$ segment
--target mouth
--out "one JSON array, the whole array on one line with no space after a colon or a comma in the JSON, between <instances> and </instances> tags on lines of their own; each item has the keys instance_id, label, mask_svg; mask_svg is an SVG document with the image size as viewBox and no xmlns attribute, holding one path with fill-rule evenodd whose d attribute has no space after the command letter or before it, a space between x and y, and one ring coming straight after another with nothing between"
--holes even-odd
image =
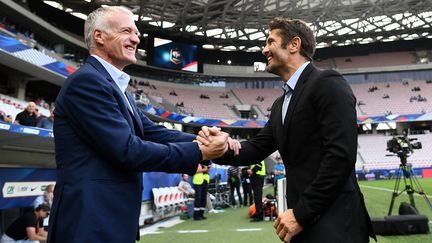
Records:
<instances>
[{"instance_id":1,"label":"mouth","mask_svg":"<svg viewBox=\"0 0 432 243\"><path fill-rule=\"evenodd\" d=\"M128 45L124 47L126 48L126 49L131 52L135 52L135 48L136 49L134 46Z\"/></svg>"},{"instance_id":2,"label":"mouth","mask_svg":"<svg viewBox=\"0 0 432 243\"><path fill-rule=\"evenodd\" d=\"M272 59L272 57L270 56L267 57L267 62L270 63Z\"/></svg>"}]
</instances>

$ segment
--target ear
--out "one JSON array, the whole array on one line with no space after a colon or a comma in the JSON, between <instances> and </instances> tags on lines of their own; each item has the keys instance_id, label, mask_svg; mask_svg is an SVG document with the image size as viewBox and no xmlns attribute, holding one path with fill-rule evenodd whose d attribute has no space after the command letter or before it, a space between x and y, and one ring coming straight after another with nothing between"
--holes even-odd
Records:
<instances>
[{"instance_id":1,"label":"ear","mask_svg":"<svg viewBox=\"0 0 432 243\"><path fill-rule=\"evenodd\" d=\"M295 36L288 44L288 48L291 54L292 53L300 52L301 46L301 38L297 36Z\"/></svg>"},{"instance_id":2,"label":"ear","mask_svg":"<svg viewBox=\"0 0 432 243\"><path fill-rule=\"evenodd\" d=\"M104 33L100 30L96 29L93 32L93 39L94 39L96 44L101 45L105 44L104 43L104 40L102 36L103 34Z\"/></svg>"}]
</instances>

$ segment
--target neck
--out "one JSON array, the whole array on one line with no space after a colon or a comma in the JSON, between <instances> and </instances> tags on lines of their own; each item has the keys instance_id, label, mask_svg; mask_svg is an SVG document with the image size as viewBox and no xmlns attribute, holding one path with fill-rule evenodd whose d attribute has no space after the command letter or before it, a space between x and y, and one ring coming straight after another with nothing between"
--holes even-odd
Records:
<instances>
[{"instance_id":1,"label":"neck","mask_svg":"<svg viewBox=\"0 0 432 243\"><path fill-rule=\"evenodd\" d=\"M304 58L299 58L298 60L288 63L287 63L285 72L281 75L280 74L281 78L284 80L285 84L292 76L302 65L308 61Z\"/></svg>"},{"instance_id":2,"label":"neck","mask_svg":"<svg viewBox=\"0 0 432 243\"><path fill-rule=\"evenodd\" d=\"M95 55L101 58L112 65L118 69L122 71L124 67L125 66L120 66L117 64L113 63L110 57L103 51L96 48L95 48L90 51L91 56L92 55Z\"/></svg>"}]
</instances>

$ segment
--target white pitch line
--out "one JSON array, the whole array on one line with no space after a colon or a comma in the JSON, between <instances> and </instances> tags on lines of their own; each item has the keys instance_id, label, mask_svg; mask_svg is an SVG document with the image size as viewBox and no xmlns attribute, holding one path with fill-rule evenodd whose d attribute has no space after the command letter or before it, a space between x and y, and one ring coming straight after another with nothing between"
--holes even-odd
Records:
<instances>
[{"instance_id":1,"label":"white pitch line","mask_svg":"<svg viewBox=\"0 0 432 243\"><path fill-rule=\"evenodd\" d=\"M360 185L360 187L362 187L378 190L390 192L393 192L393 189L378 187L364 185ZM414 196L422 197L424 196L417 194L419 193L414 193ZM427 197L432 199L432 196L426 195ZM405 193L406 195L406 192Z\"/></svg>"},{"instance_id":2,"label":"white pitch line","mask_svg":"<svg viewBox=\"0 0 432 243\"><path fill-rule=\"evenodd\" d=\"M243 232L247 232L256 231L260 231L263 229L261 228L245 228L243 229L237 229L234 231Z\"/></svg>"},{"instance_id":3,"label":"white pitch line","mask_svg":"<svg viewBox=\"0 0 432 243\"><path fill-rule=\"evenodd\" d=\"M206 233L209 231L207 230L180 230L176 232L183 234L184 233Z\"/></svg>"},{"instance_id":4,"label":"white pitch line","mask_svg":"<svg viewBox=\"0 0 432 243\"><path fill-rule=\"evenodd\" d=\"M141 233L141 236L146 235L152 235L164 233L163 231L158 231L154 232L145 232Z\"/></svg>"},{"instance_id":5,"label":"white pitch line","mask_svg":"<svg viewBox=\"0 0 432 243\"><path fill-rule=\"evenodd\" d=\"M150 226L145 227L140 229L140 235L152 234L156 234L163 228L169 228L180 223L184 222L184 221L179 219L179 217L172 217L172 218L158 222Z\"/></svg>"}]
</instances>

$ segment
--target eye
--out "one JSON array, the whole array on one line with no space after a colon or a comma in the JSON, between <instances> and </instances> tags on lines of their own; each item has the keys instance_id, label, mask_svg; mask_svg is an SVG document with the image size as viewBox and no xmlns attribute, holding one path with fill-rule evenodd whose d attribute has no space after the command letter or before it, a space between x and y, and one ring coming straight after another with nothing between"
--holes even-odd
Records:
<instances>
[{"instance_id":1,"label":"eye","mask_svg":"<svg viewBox=\"0 0 432 243\"><path fill-rule=\"evenodd\" d=\"M129 29L124 29L120 32L128 34L129 33L132 31Z\"/></svg>"}]
</instances>

